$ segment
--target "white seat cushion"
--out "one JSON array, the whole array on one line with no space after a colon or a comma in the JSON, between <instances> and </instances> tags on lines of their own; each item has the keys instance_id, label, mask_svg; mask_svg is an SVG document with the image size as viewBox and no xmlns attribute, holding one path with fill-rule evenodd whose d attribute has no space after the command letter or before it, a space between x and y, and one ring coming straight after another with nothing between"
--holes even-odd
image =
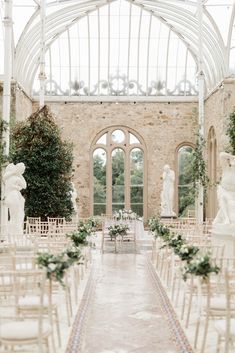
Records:
<instances>
[{"instance_id":1,"label":"white seat cushion","mask_svg":"<svg viewBox=\"0 0 235 353\"><path fill-rule=\"evenodd\" d=\"M215 298L211 298L210 303L210 308L213 310L226 310L226 298L224 297L217 297ZM231 303L230 306L231 304L231 309L235 310L235 303Z\"/></svg>"},{"instance_id":2,"label":"white seat cushion","mask_svg":"<svg viewBox=\"0 0 235 353\"><path fill-rule=\"evenodd\" d=\"M16 269L17 270L32 270L34 268L32 264L33 263L18 263L18 265L17 263L15 267Z\"/></svg>"},{"instance_id":3,"label":"white seat cushion","mask_svg":"<svg viewBox=\"0 0 235 353\"><path fill-rule=\"evenodd\" d=\"M38 323L39 322L30 320L31 321L14 321L4 324L3 323L0 327L0 339L5 340L16 341L20 341L37 339L38 337ZM49 324L45 323L43 325L43 336L48 336L51 332L51 327Z\"/></svg>"},{"instance_id":4,"label":"white seat cushion","mask_svg":"<svg viewBox=\"0 0 235 353\"><path fill-rule=\"evenodd\" d=\"M39 306L40 304L40 298L37 296L33 296L33 295L31 296L27 296L19 298L18 305L20 307L24 306L27 307L32 307ZM44 307L48 307L48 297L44 297L43 305Z\"/></svg>"},{"instance_id":5,"label":"white seat cushion","mask_svg":"<svg viewBox=\"0 0 235 353\"><path fill-rule=\"evenodd\" d=\"M215 322L214 320L214 325L216 330L223 336L225 336L227 330L226 329L226 320L216 320ZM230 322L230 334L231 336L235 336L235 319L232 319Z\"/></svg>"}]
</instances>

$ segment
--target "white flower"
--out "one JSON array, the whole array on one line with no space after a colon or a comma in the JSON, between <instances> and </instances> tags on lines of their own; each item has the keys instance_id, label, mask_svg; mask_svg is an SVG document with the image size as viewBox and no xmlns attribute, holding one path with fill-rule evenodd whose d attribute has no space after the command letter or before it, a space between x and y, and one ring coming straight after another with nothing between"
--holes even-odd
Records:
<instances>
[{"instance_id":1,"label":"white flower","mask_svg":"<svg viewBox=\"0 0 235 353\"><path fill-rule=\"evenodd\" d=\"M48 266L48 267L51 271L51 272L55 271L55 270L57 266L56 264L52 263L51 262Z\"/></svg>"}]
</instances>

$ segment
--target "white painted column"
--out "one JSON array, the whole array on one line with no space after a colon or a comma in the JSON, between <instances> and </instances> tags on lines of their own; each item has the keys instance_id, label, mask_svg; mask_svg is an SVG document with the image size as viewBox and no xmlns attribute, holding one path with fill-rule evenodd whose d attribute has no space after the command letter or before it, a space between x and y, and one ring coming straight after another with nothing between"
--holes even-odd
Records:
<instances>
[{"instance_id":1,"label":"white painted column","mask_svg":"<svg viewBox=\"0 0 235 353\"><path fill-rule=\"evenodd\" d=\"M204 89L205 79L203 71L203 4L202 0L198 0L197 6L198 14L198 53L199 51L198 58L198 64L199 68L198 77L198 100L199 104L198 105L198 114L199 132L199 136L204 139ZM198 225L203 223L204 198L204 190L203 186L199 183L199 189L196 204L196 216Z\"/></svg>"},{"instance_id":2,"label":"white painted column","mask_svg":"<svg viewBox=\"0 0 235 353\"><path fill-rule=\"evenodd\" d=\"M39 102L40 108L44 107L45 101L45 83L46 79L45 68L45 21L46 13L45 4L45 0L41 0L40 13L41 31L40 50L40 65L39 78L38 76L40 83Z\"/></svg>"},{"instance_id":3,"label":"white painted column","mask_svg":"<svg viewBox=\"0 0 235 353\"><path fill-rule=\"evenodd\" d=\"M2 120L5 125L5 128L3 132L2 139L4 149L3 150L4 156L9 156L10 134L9 126L10 120L11 96L11 89L12 67L12 26L13 28L12 13L13 4L12 0L4 0L4 15L3 24L5 32L4 43L4 71L3 94L3 111ZM2 181L1 188L2 197L1 204L1 235L5 234L7 230L7 223L8 219L7 214L7 209L4 203L5 194L4 185ZM3 176L4 171L4 167L1 172Z\"/></svg>"}]
</instances>

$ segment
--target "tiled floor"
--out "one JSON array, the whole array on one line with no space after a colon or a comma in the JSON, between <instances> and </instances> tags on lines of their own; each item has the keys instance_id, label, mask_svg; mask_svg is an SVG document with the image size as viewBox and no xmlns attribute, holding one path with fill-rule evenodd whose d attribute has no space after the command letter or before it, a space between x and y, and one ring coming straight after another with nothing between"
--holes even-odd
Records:
<instances>
[{"instance_id":1,"label":"tiled floor","mask_svg":"<svg viewBox=\"0 0 235 353\"><path fill-rule=\"evenodd\" d=\"M96 285L90 307L88 308L86 326L81 346L79 353L128 353L132 352L139 353L176 353L177 350L173 341L172 342L170 331L166 319L162 313L159 300L151 280L147 272L146 261L144 255L124 254L104 254L101 259L100 264L100 269L95 280ZM75 330L73 335L77 336Z\"/></svg>"}]
</instances>

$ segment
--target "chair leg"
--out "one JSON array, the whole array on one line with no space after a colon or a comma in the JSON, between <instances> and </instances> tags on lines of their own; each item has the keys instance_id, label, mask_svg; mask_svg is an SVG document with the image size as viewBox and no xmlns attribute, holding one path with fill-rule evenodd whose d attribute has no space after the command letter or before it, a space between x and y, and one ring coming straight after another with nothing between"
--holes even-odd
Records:
<instances>
[{"instance_id":1,"label":"chair leg","mask_svg":"<svg viewBox=\"0 0 235 353\"><path fill-rule=\"evenodd\" d=\"M176 300L175 304L177 307L179 302L179 298L181 283L181 279L179 276L178 281L177 292L176 296Z\"/></svg>"},{"instance_id":2,"label":"chair leg","mask_svg":"<svg viewBox=\"0 0 235 353\"><path fill-rule=\"evenodd\" d=\"M194 343L194 348L197 348L198 338L200 326L200 317L198 317L196 324L195 336Z\"/></svg>"},{"instance_id":3,"label":"chair leg","mask_svg":"<svg viewBox=\"0 0 235 353\"><path fill-rule=\"evenodd\" d=\"M60 329L59 320L57 308L55 310L55 321L57 334L58 342L59 347L61 347L61 336Z\"/></svg>"},{"instance_id":4,"label":"chair leg","mask_svg":"<svg viewBox=\"0 0 235 353\"><path fill-rule=\"evenodd\" d=\"M206 315L206 319L204 331L202 343L201 349L200 353L204 353L205 351L206 342L208 330L209 324L209 319L208 315Z\"/></svg>"},{"instance_id":5,"label":"chair leg","mask_svg":"<svg viewBox=\"0 0 235 353\"><path fill-rule=\"evenodd\" d=\"M183 296L182 310L181 313L181 320L185 319L184 318L185 307L186 299L186 293L184 293Z\"/></svg>"},{"instance_id":6,"label":"chair leg","mask_svg":"<svg viewBox=\"0 0 235 353\"><path fill-rule=\"evenodd\" d=\"M191 312L191 308L193 296L192 290L190 291L189 302L187 315L185 327L188 328L190 317Z\"/></svg>"},{"instance_id":7,"label":"chair leg","mask_svg":"<svg viewBox=\"0 0 235 353\"><path fill-rule=\"evenodd\" d=\"M217 343L216 352L217 353L221 352L220 351L221 343L221 335L218 335Z\"/></svg>"}]
</instances>

